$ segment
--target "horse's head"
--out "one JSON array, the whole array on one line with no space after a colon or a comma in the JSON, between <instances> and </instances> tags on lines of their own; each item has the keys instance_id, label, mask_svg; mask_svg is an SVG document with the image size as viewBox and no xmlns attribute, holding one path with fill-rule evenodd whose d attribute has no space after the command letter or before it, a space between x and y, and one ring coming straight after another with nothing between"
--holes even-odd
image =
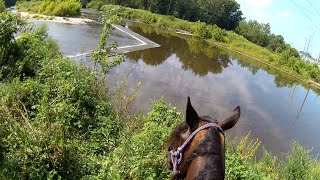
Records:
<instances>
[{"instance_id":1,"label":"horse's head","mask_svg":"<svg viewBox=\"0 0 320 180\"><path fill-rule=\"evenodd\" d=\"M169 168L175 172L173 178L202 179L224 179L225 159L225 140L224 131L233 127L237 122L240 116L240 107L235 108L232 114L224 120L218 121L207 116L199 117L197 113L192 106L189 97L188 98L186 113L186 121L175 128L171 134L167 142L168 150L167 158Z\"/></svg>"}]
</instances>

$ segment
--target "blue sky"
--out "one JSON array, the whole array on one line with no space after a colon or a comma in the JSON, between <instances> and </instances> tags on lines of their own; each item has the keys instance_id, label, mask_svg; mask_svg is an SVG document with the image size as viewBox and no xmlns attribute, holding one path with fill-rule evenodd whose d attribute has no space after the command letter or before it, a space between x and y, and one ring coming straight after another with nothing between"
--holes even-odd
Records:
<instances>
[{"instance_id":1,"label":"blue sky","mask_svg":"<svg viewBox=\"0 0 320 180\"><path fill-rule=\"evenodd\" d=\"M304 50L307 37L311 39L311 41L309 49L309 53L314 57L318 58L320 53L320 0L235 0L240 4L243 15L247 21L251 19L256 20L261 23L270 23L272 33L281 35L284 37L286 42L290 44L294 47L299 51Z\"/></svg>"}]
</instances>

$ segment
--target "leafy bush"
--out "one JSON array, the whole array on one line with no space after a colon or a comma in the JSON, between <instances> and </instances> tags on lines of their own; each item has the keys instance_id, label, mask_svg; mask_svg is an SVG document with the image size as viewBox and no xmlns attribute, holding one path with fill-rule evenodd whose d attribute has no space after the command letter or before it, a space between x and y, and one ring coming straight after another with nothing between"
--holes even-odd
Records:
<instances>
[{"instance_id":1,"label":"leafy bush","mask_svg":"<svg viewBox=\"0 0 320 180\"><path fill-rule=\"evenodd\" d=\"M1 26L4 30L2 41L6 41L13 46L0 46L6 52L10 52L10 62L5 59L9 56L2 56L1 61L9 72L17 72L11 76L2 76L0 87L0 176L6 179L77 179L96 174L100 166L97 162L100 156L104 156L115 147L119 133L119 124L105 85L105 80L100 72L87 69L84 65L78 67L73 61L62 59L60 55L52 52L56 52L58 48L54 42L46 37L46 29L42 28L22 33L19 38L14 39L12 34L19 31L22 27L18 16L11 14L1 15ZM27 76L26 72L33 72L32 76Z\"/></svg>"},{"instance_id":2,"label":"leafy bush","mask_svg":"<svg viewBox=\"0 0 320 180\"><path fill-rule=\"evenodd\" d=\"M75 16L79 16L81 13L81 8L82 6L79 0L58 0L54 1L50 0L46 0L44 1L29 1L31 2L24 1L17 4L17 8L21 11L29 11L34 13L38 13L48 15L63 16L70 17Z\"/></svg>"},{"instance_id":3,"label":"leafy bush","mask_svg":"<svg viewBox=\"0 0 320 180\"><path fill-rule=\"evenodd\" d=\"M288 179L310 179L313 177L310 177L311 173L310 171L311 169L311 159L309 155L309 151L306 150L300 145L296 142L291 143L291 150L290 152L286 154L286 162L283 162L282 165L283 168L282 171L283 178Z\"/></svg>"},{"instance_id":4,"label":"leafy bush","mask_svg":"<svg viewBox=\"0 0 320 180\"><path fill-rule=\"evenodd\" d=\"M92 1L88 3L86 7L89 8L95 9L96 10L100 10L105 3L103 0L92 0Z\"/></svg>"},{"instance_id":5,"label":"leafy bush","mask_svg":"<svg viewBox=\"0 0 320 180\"><path fill-rule=\"evenodd\" d=\"M0 13L4 11L6 7L5 8L5 4L4 0L0 0Z\"/></svg>"},{"instance_id":6,"label":"leafy bush","mask_svg":"<svg viewBox=\"0 0 320 180\"><path fill-rule=\"evenodd\" d=\"M182 117L180 113L173 107L166 105L163 100L155 101L148 115L138 119L133 119L142 124L142 128L133 132L125 133L121 138L120 144L104 161L104 165L103 169L100 173L99 178L102 179L168 179L170 174L166 166L165 152L163 149L163 144L172 129L177 123L181 122Z\"/></svg>"},{"instance_id":7,"label":"leafy bush","mask_svg":"<svg viewBox=\"0 0 320 180\"><path fill-rule=\"evenodd\" d=\"M76 0L65 0L58 4L57 5L53 10L52 13L52 15L61 16L65 16L69 17L74 16L79 16L81 14L81 10L80 12L82 6L80 2Z\"/></svg>"},{"instance_id":8,"label":"leafy bush","mask_svg":"<svg viewBox=\"0 0 320 180\"><path fill-rule=\"evenodd\" d=\"M56 52L51 52L48 48L53 41L48 41L47 35L45 27L40 27L39 29L29 32L20 35L18 39L14 39L14 34L21 30L25 27L26 23L21 20L20 16L12 13L2 13L0 16L1 31L0 38L1 36L0 55L0 64L2 67L0 71L0 79L9 79L14 77L18 77L22 78L27 77L31 77L35 75L41 61L47 57L47 55L51 55Z\"/></svg>"},{"instance_id":9,"label":"leafy bush","mask_svg":"<svg viewBox=\"0 0 320 180\"><path fill-rule=\"evenodd\" d=\"M206 23L198 21L191 26L191 30L194 35L198 37L208 39L206 38L211 38L211 34L208 31L206 27Z\"/></svg>"}]
</instances>

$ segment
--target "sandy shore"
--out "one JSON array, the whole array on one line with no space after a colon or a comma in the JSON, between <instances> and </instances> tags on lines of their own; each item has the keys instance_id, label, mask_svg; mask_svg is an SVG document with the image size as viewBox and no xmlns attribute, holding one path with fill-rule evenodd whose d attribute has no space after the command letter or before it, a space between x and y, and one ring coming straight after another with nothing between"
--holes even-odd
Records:
<instances>
[{"instance_id":1,"label":"sandy shore","mask_svg":"<svg viewBox=\"0 0 320 180\"><path fill-rule=\"evenodd\" d=\"M31 20L44 21L56 22L60 23L75 24L86 24L92 22L94 22L95 21L90 19L84 18L79 18L65 17L51 16L36 14L31 14L27 12L20 12L21 16Z\"/></svg>"}]
</instances>

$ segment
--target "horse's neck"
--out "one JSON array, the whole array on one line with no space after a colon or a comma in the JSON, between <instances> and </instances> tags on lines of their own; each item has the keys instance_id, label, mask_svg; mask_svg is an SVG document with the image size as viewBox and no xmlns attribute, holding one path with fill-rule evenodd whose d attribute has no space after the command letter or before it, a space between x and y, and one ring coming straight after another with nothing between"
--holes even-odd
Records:
<instances>
[{"instance_id":1,"label":"horse's neck","mask_svg":"<svg viewBox=\"0 0 320 180\"><path fill-rule=\"evenodd\" d=\"M209 154L210 155L203 156L199 156L195 158L190 162L187 175L186 178L188 180L195 180L193 179L202 180L223 180L224 178L224 166L222 162L222 156Z\"/></svg>"}]
</instances>

